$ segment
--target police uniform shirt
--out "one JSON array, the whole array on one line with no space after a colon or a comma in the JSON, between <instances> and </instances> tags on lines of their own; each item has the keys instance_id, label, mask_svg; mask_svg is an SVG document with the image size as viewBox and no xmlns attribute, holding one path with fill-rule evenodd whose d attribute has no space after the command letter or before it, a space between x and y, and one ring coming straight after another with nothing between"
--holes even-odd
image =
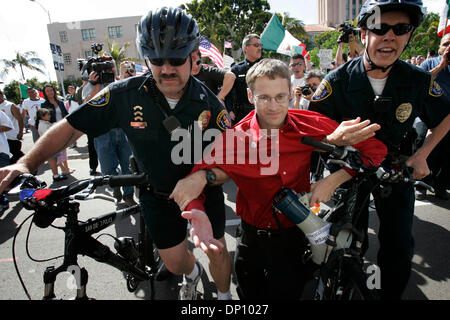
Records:
<instances>
[{"instance_id":1,"label":"police uniform shirt","mask_svg":"<svg viewBox=\"0 0 450 320\"><path fill-rule=\"evenodd\" d=\"M251 62L246 59L231 67L231 71L236 75L236 79L233 86L233 90L235 95L236 103L242 106L248 106L253 108L253 105L249 102L248 97L247 90L246 75L249 69L255 64L261 60L261 59L256 60L255 62Z\"/></svg>"},{"instance_id":2,"label":"police uniform shirt","mask_svg":"<svg viewBox=\"0 0 450 320\"><path fill-rule=\"evenodd\" d=\"M75 128L89 135L98 136L107 132L113 128L119 127L123 129L137 157L144 167L145 172L149 174L151 185L156 189L163 191L169 191L173 189L178 180L184 177L191 171L193 164L201 158L203 150L211 141L211 137L199 144L194 142L202 141L202 134L208 129L216 129L218 133L230 127L230 121L227 112L218 99L197 80L191 76L188 83L186 92L172 111L162 93L154 86L152 91L150 75L144 75L127 79L113 83L101 91L91 100L67 117L70 124ZM179 137L173 142L171 136L162 123L166 118L155 102L155 96L168 117L175 116L181 125L181 130L177 129L172 135ZM190 147L182 148L187 143ZM178 163L183 162L180 158L185 159L184 163Z\"/></svg>"},{"instance_id":3,"label":"police uniform shirt","mask_svg":"<svg viewBox=\"0 0 450 320\"><path fill-rule=\"evenodd\" d=\"M193 76L196 78L209 88L216 96L219 92L219 88L223 85L223 81L227 70L211 66L207 66L201 65L200 70L198 74Z\"/></svg>"},{"instance_id":4,"label":"police uniform shirt","mask_svg":"<svg viewBox=\"0 0 450 320\"><path fill-rule=\"evenodd\" d=\"M420 117L430 129L435 127L449 114L449 100L444 96L443 91L430 75L422 70L403 61L399 60L392 67L380 99L376 99L365 70L363 57L352 60L326 76L313 96L309 109L310 110L319 112L339 122L360 117L362 121L368 119L373 123L381 124L381 129L376 132L376 137L385 143L391 151L398 151L405 136L411 129L416 117Z\"/></svg>"}]
</instances>

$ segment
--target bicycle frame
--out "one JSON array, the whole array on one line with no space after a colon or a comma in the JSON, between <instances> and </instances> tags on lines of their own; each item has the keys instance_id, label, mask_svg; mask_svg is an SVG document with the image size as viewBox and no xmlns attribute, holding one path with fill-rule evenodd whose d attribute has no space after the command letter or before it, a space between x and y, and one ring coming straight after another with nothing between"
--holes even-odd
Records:
<instances>
[{"instance_id":1,"label":"bicycle frame","mask_svg":"<svg viewBox=\"0 0 450 320\"><path fill-rule=\"evenodd\" d=\"M130 274L140 281L151 280L153 276L126 259L112 252L108 246L104 245L92 237L92 235L116 223L117 221L136 213L140 213L140 206L138 205L103 215L99 217L90 219L86 222L78 222L79 204L76 202L67 202L64 206L67 213L67 218L65 228L64 226L65 238L64 259L62 265L56 269L53 267L48 267L44 273L44 282L45 286L43 299L55 299L54 283L59 273L68 271L69 267L74 266L79 267L77 262L79 254L88 256L99 262L107 264L124 272ZM81 276L78 283L76 299L87 299L86 291L86 287L88 280L88 274L85 268L81 268Z\"/></svg>"}]
</instances>

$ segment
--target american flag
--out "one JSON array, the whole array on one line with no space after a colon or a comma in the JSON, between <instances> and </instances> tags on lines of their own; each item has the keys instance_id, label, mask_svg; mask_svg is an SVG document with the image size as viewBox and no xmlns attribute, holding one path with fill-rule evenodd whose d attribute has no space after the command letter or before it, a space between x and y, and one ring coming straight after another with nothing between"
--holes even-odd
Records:
<instances>
[{"instance_id":1,"label":"american flag","mask_svg":"<svg viewBox=\"0 0 450 320\"><path fill-rule=\"evenodd\" d=\"M224 48L228 48L232 49L232 42L228 41L225 40L224 43Z\"/></svg>"},{"instance_id":2,"label":"american flag","mask_svg":"<svg viewBox=\"0 0 450 320\"><path fill-rule=\"evenodd\" d=\"M200 44L199 49L201 53L202 56L206 56L210 58L216 65L217 67L222 68L224 67L223 59L222 55L216 47L208 41L208 39L204 36L202 36L200 40Z\"/></svg>"},{"instance_id":3,"label":"american flag","mask_svg":"<svg viewBox=\"0 0 450 320\"><path fill-rule=\"evenodd\" d=\"M148 71L148 70L147 66L135 63L136 73L137 77L138 76L142 75Z\"/></svg>"}]
</instances>

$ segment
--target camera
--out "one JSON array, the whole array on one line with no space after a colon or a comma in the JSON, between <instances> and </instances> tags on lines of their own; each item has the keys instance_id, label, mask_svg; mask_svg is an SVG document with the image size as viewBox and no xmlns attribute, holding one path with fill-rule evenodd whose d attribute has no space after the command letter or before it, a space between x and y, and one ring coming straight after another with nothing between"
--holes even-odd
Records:
<instances>
[{"instance_id":1,"label":"camera","mask_svg":"<svg viewBox=\"0 0 450 320\"><path fill-rule=\"evenodd\" d=\"M357 34L358 34L359 28L354 27L354 26L347 22L343 22L345 23L340 24L338 28L338 31L342 32L342 33L338 39L338 43L342 42L343 43L348 43L354 41Z\"/></svg>"},{"instance_id":2,"label":"camera","mask_svg":"<svg viewBox=\"0 0 450 320\"><path fill-rule=\"evenodd\" d=\"M307 85L301 87L301 91L302 95L307 96L308 96L314 92L313 89L313 87L307 84Z\"/></svg>"},{"instance_id":3,"label":"camera","mask_svg":"<svg viewBox=\"0 0 450 320\"><path fill-rule=\"evenodd\" d=\"M113 60L112 62L112 57L104 57L106 56L99 57L98 54L102 51L103 45L99 43L95 43L90 46L95 57L92 57L88 60L82 59L78 59L78 67L84 81L88 81L90 73L94 71L98 74L99 78L96 84L104 84L111 83L115 81L115 76L112 70L115 66Z\"/></svg>"}]
</instances>

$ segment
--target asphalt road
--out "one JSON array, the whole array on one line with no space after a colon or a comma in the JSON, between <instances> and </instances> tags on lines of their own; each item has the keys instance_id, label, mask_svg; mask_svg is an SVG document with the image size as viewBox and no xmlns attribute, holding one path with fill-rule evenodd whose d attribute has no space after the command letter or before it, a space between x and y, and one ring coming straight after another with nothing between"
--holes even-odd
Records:
<instances>
[{"instance_id":1,"label":"asphalt road","mask_svg":"<svg viewBox=\"0 0 450 320\"><path fill-rule=\"evenodd\" d=\"M445 202L428 195L425 200L416 202L414 225L414 232L416 244L411 278L403 299L412 300L431 300L450 299L450 251L447 246L450 241L450 201ZM18 227L31 213L22 207L16 198L11 198L10 209L0 216L0 300L27 300L14 267L12 256L13 239ZM87 257L80 256L78 263L89 271L89 279L87 292L88 296L100 300L141 300L150 298L150 288L143 284L134 294L126 290L126 280L121 272L111 267L97 262ZM16 260L20 273L32 299L41 299L43 295L43 273L48 266L60 266L62 259L39 263L30 260L27 255L25 245L29 223L28 221L18 235L16 242ZM43 260L63 254L64 242L64 235L62 231L52 228L40 229L34 226L29 237L29 252L34 259ZM76 179L89 178L89 172L87 156L86 137L79 140L77 149L69 149L69 166L75 170L68 180L52 184L51 175L47 165L40 166L38 176L51 187L66 185ZM224 185L227 213L226 242L233 259L235 248L235 230L240 221L234 212L235 208L236 186L231 182ZM209 300L216 298L216 289L207 267L208 263L206 256L203 252L192 247L194 252L206 269L198 289L200 294L199 298ZM115 204L102 200L82 201L79 220L86 220L114 210ZM136 237L139 229L139 218L131 217L101 231L116 236L131 236ZM181 277L173 277L168 280L156 283L156 299L171 300L177 297ZM57 280L55 292L58 298L69 299L74 296L73 279L68 273L61 273ZM366 256L368 265L376 263L377 240L376 233L378 229L376 214L372 212L370 222L370 249ZM23 152L29 150L32 145L30 132L24 136ZM102 236L99 240L103 243L113 247L113 239L108 236ZM231 290L237 300L235 277L233 273ZM62 226L64 222L59 218L54 224ZM98 191L110 195L111 190L103 189Z\"/></svg>"}]
</instances>

